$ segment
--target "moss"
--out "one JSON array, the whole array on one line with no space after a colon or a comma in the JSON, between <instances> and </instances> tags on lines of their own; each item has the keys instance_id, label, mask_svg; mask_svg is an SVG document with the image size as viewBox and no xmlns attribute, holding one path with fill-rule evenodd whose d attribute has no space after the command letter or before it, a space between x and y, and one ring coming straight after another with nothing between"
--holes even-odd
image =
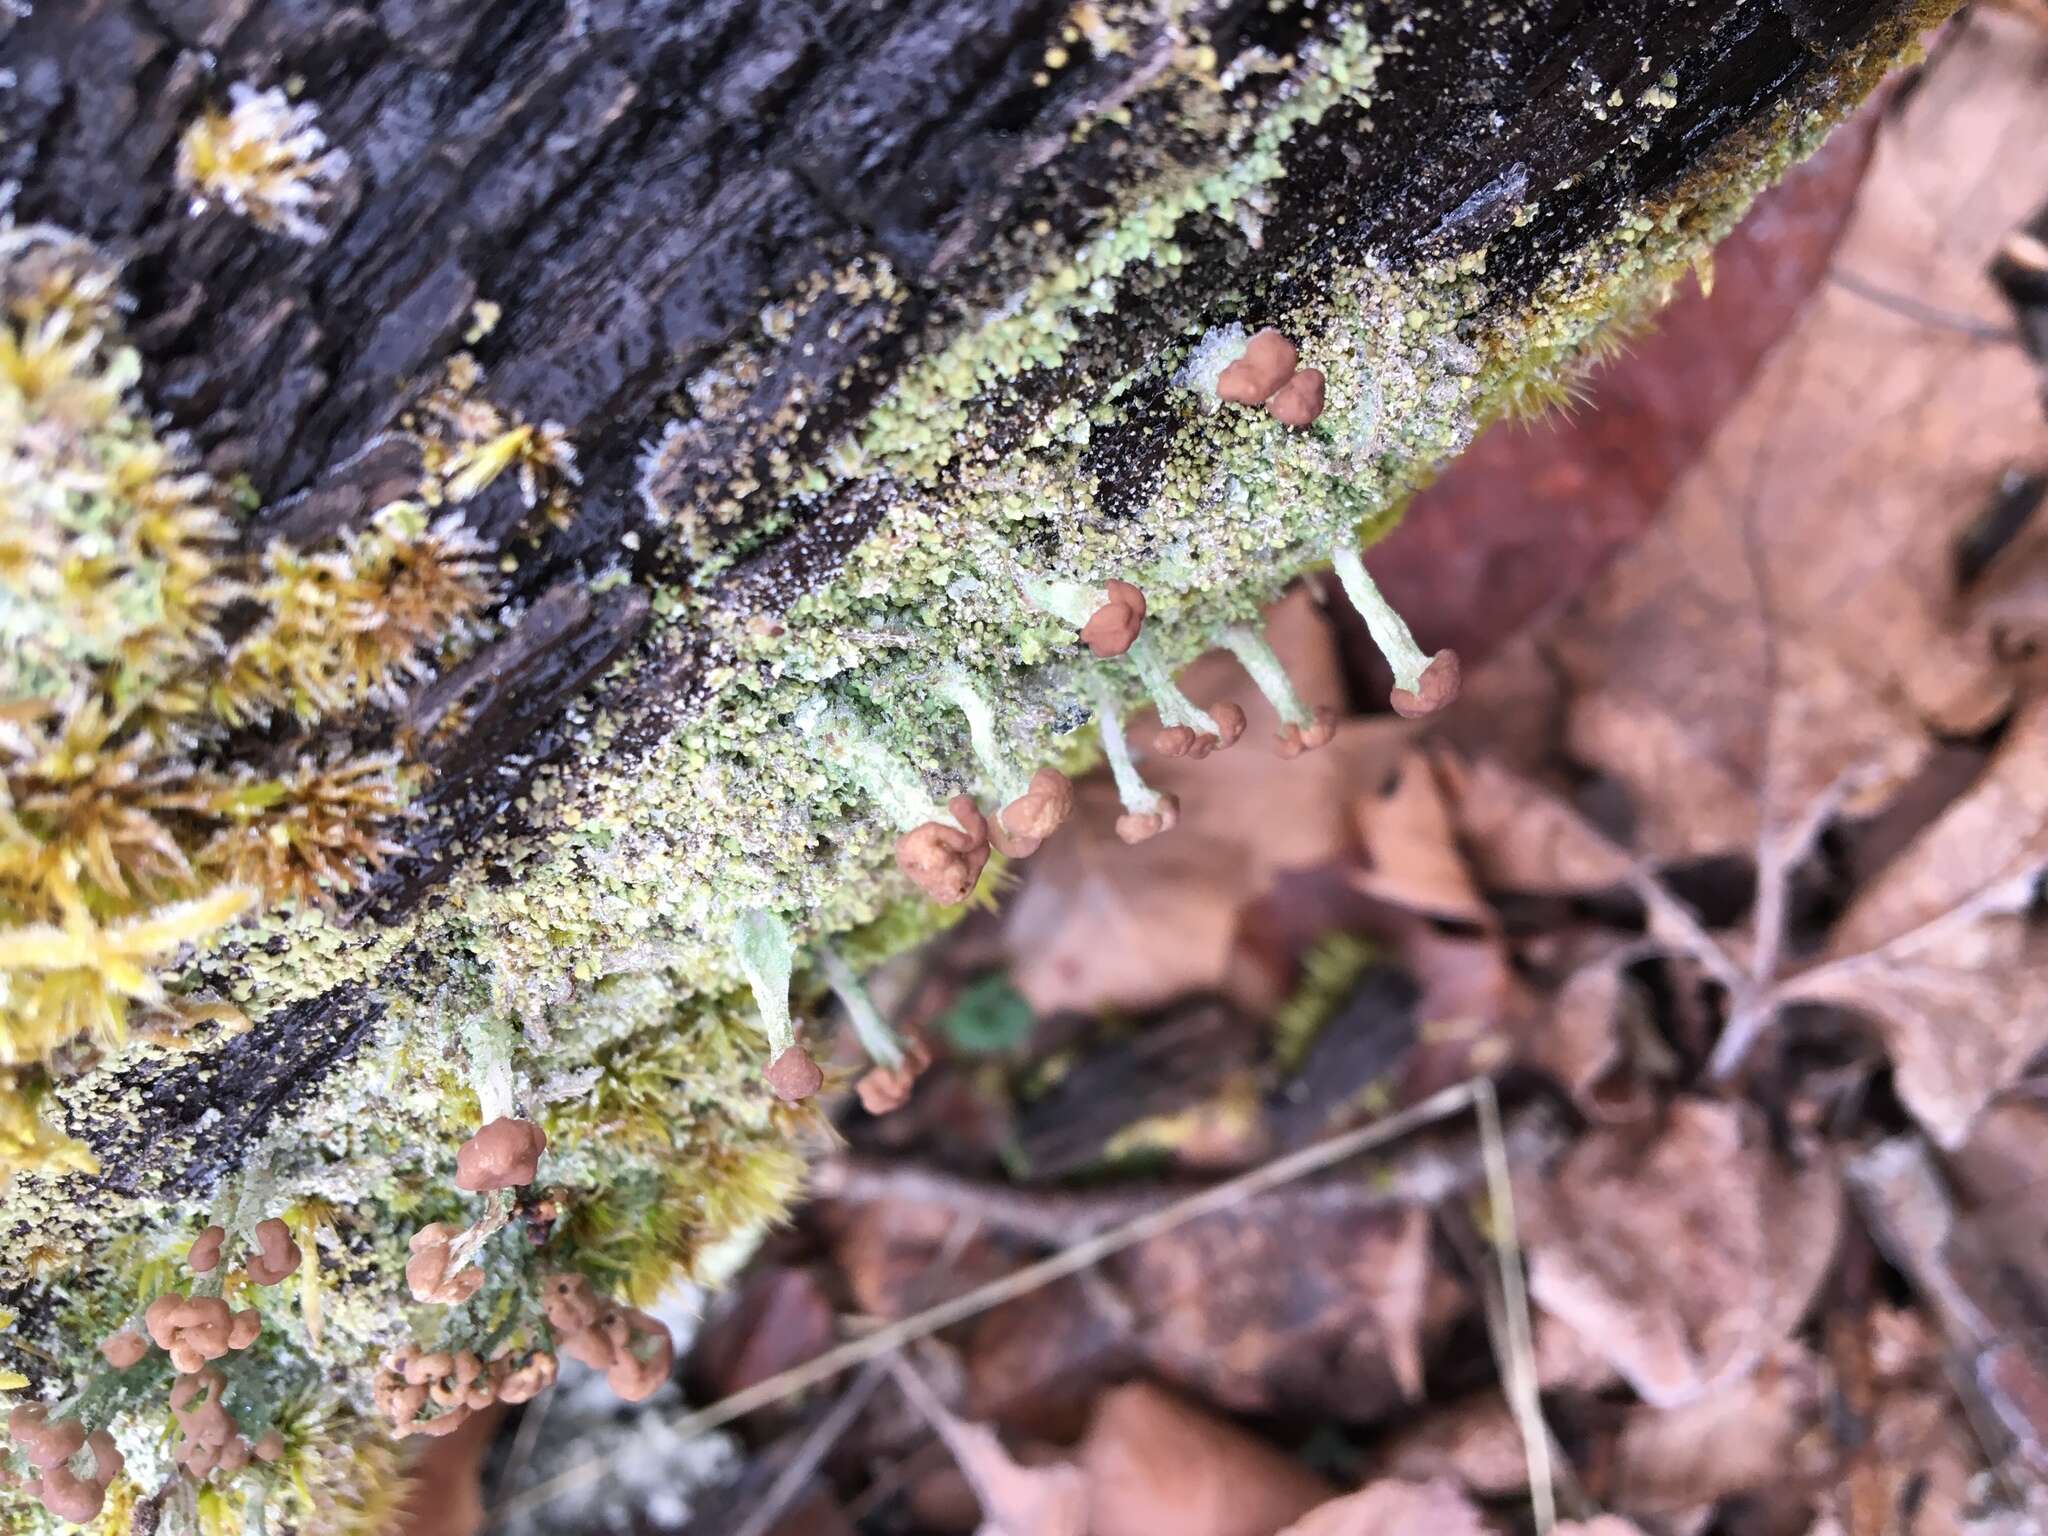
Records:
<instances>
[{"instance_id":1,"label":"moss","mask_svg":"<svg viewBox=\"0 0 2048 1536\"><path fill-rule=\"evenodd\" d=\"M1278 1067L1291 1072L1302 1064L1320 1033L1349 998L1376 957L1373 945L1362 939L1341 932L1320 938L1302 960L1302 973L1291 993L1275 1012L1271 1024L1273 1057Z\"/></svg>"}]
</instances>

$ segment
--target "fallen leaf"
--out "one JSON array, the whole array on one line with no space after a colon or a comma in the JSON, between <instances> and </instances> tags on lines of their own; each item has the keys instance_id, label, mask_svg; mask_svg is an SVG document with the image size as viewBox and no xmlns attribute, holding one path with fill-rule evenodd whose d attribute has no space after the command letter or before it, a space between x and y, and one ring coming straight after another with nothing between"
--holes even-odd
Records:
<instances>
[{"instance_id":1,"label":"fallen leaf","mask_svg":"<svg viewBox=\"0 0 2048 1536\"><path fill-rule=\"evenodd\" d=\"M1946 1147L1961 1144L1977 1114L2048 1042L2048 941L2026 914L2048 859L2048 701L2034 701L2014 720L1982 778L1862 891L1835 926L1827 952L1815 966L1778 986L1778 1001L1828 1001L1869 1015L1882 1029L1900 1097L1928 1131Z\"/></svg>"},{"instance_id":2,"label":"fallen leaf","mask_svg":"<svg viewBox=\"0 0 2048 1536\"><path fill-rule=\"evenodd\" d=\"M2037 1297L2048 1297L2048 1199L2044 1199L2041 1147L2048 1144L2048 1105L2030 1096L2015 1096L1992 1105L1975 1123L1968 1142L1946 1161L1962 1210L1957 1219L1958 1243L1984 1253L2019 1289Z\"/></svg>"},{"instance_id":3,"label":"fallen leaf","mask_svg":"<svg viewBox=\"0 0 2048 1536\"><path fill-rule=\"evenodd\" d=\"M1478 1511L1450 1481L1436 1480L1428 1482L1381 1481L1319 1507L1281 1532L1279 1536L1414 1536L1423 1531L1432 1536L1491 1536Z\"/></svg>"},{"instance_id":4,"label":"fallen leaf","mask_svg":"<svg viewBox=\"0 0 2048 1536\"><path fill-rule=\"evenodd\" d=\"M1665 1408L1684 1404L1749 1371L1798 1324L1830 1263L1840 1228L1840 1191L1833 1171L1817 1158L1800 1171L1782 1165L1758 1114L1744 1106L1686 1098L1671 1105L1662 1125L1591 1131L1546 1176L1524 1173L1514 1192L1533 1299L1607 1357L1646 1401Z\"/></svg>"},{"instance_id":5,"label":"fallen leaf","mask_svg":"<svg viewBox=\"0 0 2048 1536\"><path fill-rule=\"evenodd\" d=\"M1636 850L1662 862L1754 847L1852 774L1851 808L1879 805L1924 757L1930 734L1969 735L1997 720L2011 685L1984 635L1954 626L1953 537L2006 467L2038 456L2038 381L2025 355L1872 303L1871 289L1911 293L1914 304L2004 322L1984 269L2010 229L2032 211L2039 186L2024 176L1930 177L1924 166L1981 163L1983 143L2048 133L2048 110L2018 55L1998 67L1938 70L1933 87L1904 94L1890 130L1880 135L1860 202L1835 259L1864 292L1824 288L1772 355L1649 534L1622 557L1547 641L1573 692L1567 734L1575 757L1627 785L1636 815Z\"/></svg>"},{"instance_id":6,"label":"fallen leaf","mask_svg":"<svg viewBox=\"0 0 2048 1536\"><path fill-rule=\"evenodd\" d=\"M1122 810L1113 787L1098 778L1077 784L1074 813L1060 835L1035 856L1026 884L1008 904L1005 931L1015 984L1036 1013L1122 1011L1144 1013L1189 994L1221 990L1244 894L1240 886L1242 845L1206 837L1187 825L1132 848L1118 841L1113 827Z\"/></svg>"},{"instance_id":7,"label":"fallen leaf","mask_svg":"<svg viewBox=\"0 0 2048 1536\"><path fill-rule=\"evenodd\" d=\"M1461 846L1478 880L1489 890L1535 894L1567 894L1606 889L1624 883L1632 868L1631 861L1550 789L1489 759L1471 760L1440 750L1436 756L1439 781L1443 784Z\"/></svg>"},{"instance_id":8,"label":"fallen leaf","mask_svg":"<svg viewBox=\"0 0 2048 1536\"><path fill-rule=\"evenodd\" d=\"M1816 1424L1825 1405L1821 1363L1799 1345L1780 1345L1750 1372L1676 1408L1635 1407L1628 1413L1615 1449L1611 1483L1604 1500L1635 1516L1670 1518L1685 1526L1689 1513L1708 1509L1726 1496L1825 1478L1830 1468L1801 1451L1800 1442Z\"/></svg>"},{"instance_id":9,"label":"fallen leaf","mask_svg":"<svg viewBox=\"0 0 2048 1536\"><path fill-rule=\"evenodd\" d=\"M1530 1032L1528 1055L1530 1064L1544 1071L1565 1088L1582 1113L1597 1124L1618 1125L1640 1122L1653 1112L1654 1104L1643 1074L1632 1069L1632 1039L1651 1032L1643 989L1624 972L1630 949L1616 945L1608 954L1575 968L1551 1000L1543 1026Z\"/></svg>"},{"instance_id":10,"label":"fallen leaf","mask_svg":"<svg viewBox=\"0 0 2048 1536\"><path fill-rule=\"evenodd\" d=\"M1600 1394L1620 1384L1622 1378L1611 1359L1576 1329L1547 1312L1537 1309L1533 1317L1537 1381L1543 1392L1573 1392L1585 1395Z\"/></svg>"},{"instance_id":11,"label":"fallen leaf","mask_svg":"<svg viewBox=\"0 0 2048 1536\"><path fill-rule=\"evenodd\" d=\"M1985 142L2024 142L2048 126L2048 108L2032 82L2039 42L1984 44L1968 25L1969 57L1905 96L1879 142L1864 197L1840 248L1844 272L1783 340L1673 497L1667 516L1536 641L1508 648L1503 671L1527 701L1508 740L1470 700L1502 701L1478 668L1465 707L1436 729L1464 755L1436 757L1438 781L1475 883L1485 892L1569 895L1626 887L1646 904L1654 938L1701 967L1730 1010L1711 1069L1725 1078L1788 1001L1849 1005L1879 1023L1906 1103L1947 1145L2048 1039L2048 1011L2033 936L2016 922L1960 922L1933 935L1850 909L1835 936L1790 932L1788 890L1830 825L1887 807L1931 760L1936 739L1983 732L2010 710L2016 686L1988 631L2048 555L2048 538L2015 547L1978 624L1959 624L1954 540L2010 464L2038 457L2037 377L2019 350L1985 344L2006 324L1983 267L2039 196L2026 177L1940 178L1922 171ZM1997 807L1978 820L1975 865L2004 860L2018 888L2044 864L2048 774L2018 766L2041 758L2025 708ZM1661 867L1727 854L1750 857L1759 871L1750 936L1717 939L1658 881ZM1882 878L1917 887L1923 924L1974 870L1960 834L1918 866ZM1565 760L1593 788L1624 792L1593 827L1563 791ZM1815 971L1786 983L1784 956L1826 945ZM1939 310L1986 322L1978 329L1929 321ZM1575 1084L1583 1095L1598 1051L1582 1052ZM1872 887L1857 903L1907 904Z\"/></svg>"},{"instance_id":12,"label":"fallen leaf","mask_svg":"<svg viewBox=\"0 0 2048 1536\"><path fill-rule=\"evenodd\" d=\"M1528 1486L1528 1460L1519 1427L1506 1400L1496 1392L1431 1409L1413 1426L1395 1430L1372 1461L1375 1477L1416 1483L1448 1479L1479 1498L1500 1499L1519 1494Z\"/></svg>"},{"instance_id":13,"label":"fallen leaf","mask_svg":"<svg viewBox=\"0 0 2048 1536\"><path fill-rule=\"evenodd\" d=\"M1429 755L1411 750L1382 785L1367 789L1356 802L1355 813L1367 864L1354 878L1360 891L1420 914L1491 927L1492 913L1474 885L1456 841L1456 829Z\"/></svg>"},{"instance_id":14,"label":"fallen leaf","mask_svg":"<svg viewBox=\"0 0 2048 1536\"><path fill-rule=\"evenodd\" d=\"M1447 1310L1446 1289L1457 1290L1431 1263L1429 1213L1421 1208L1387 1211L1333 1209L1311 1189L1284 1190L1146 1242L1115 1263L1114 1271L1135 1315L1134 1341L1155 1370L1235 1411L1370 1418L1422 1393L1423 1337Z\"/></svg>"},{"instance_id":15,"label":"fallen leaf","mask_svg":"<svg viewBox=\"0 0 2048 1536\"><path fill-rule=\"evenodd\" d=\"M1444 934L1417 918L1394 931L1401 963L1422 988L1417 1011L1417 1047L1411 1054L1402 1075L1400 1101L1408 1104L1472 1075L1498 1072L1517 1055L1521 1040L1540 1023L1541 1010L1513 969L1506 947L1497 931L1473 937Z\"/></svg>"},{"instance_id":16,"label":"fallen leaf","mask_svg":"<svg viewBox=\"0 0 2048 1536\"><path fill-rule=\"evenodd\" d=\"M949 1410L908 1361L899 1357L892 1362L892 1375L909 1400L940 1437L974 1491L986 1519L983 1536L1089 1536L1090 1493L1082 1471L1070 1463L1058 1461L1039 1466L1025 1466L1012 1457L992 1428L964 1420Z\"/></svg>"},{"instance_id":17,"label":"fallen leaf","mask_svg":"<svg viewBox=\"0 0 2048 1536\"><path fill-rule=\"evenodd\" d=\"M1133 1383L1105 1394L1077 1455L1090 1487L1090 1536L1265 1536L1330 1496L1330 1487L1301 1464L1177 1397L1147 1383Z\"/></svg>"},{"instance_id":18,"label":"fallen leaf","mask_svg":"<svg viewBox=\"0 0 2048 1536\"><path fill-rule=\"evenodd\" d=\"M1982 1461L1968 1429L1945 1390L1891 1392L1881 1399L1873 1422L1866 1427L1869 1461L1879 1480L1880 1523L1874 1532L1853 1522L1844 1487L1824 1488L1819 1497L1821 1512L1809 1536L1961 1536L1967 1529L1979 1536L1991 1536L1995 1526L1978 1527L1964 1515L1976 1502L1971 1485L1982 1473ZM2005 1528L2009 1536L2037 1536L2041 1526L2026 1522Z\"/></svg>"},{"instance_id":19,"label":"fallen leaf","mask_svg":"<svg viewBox=\"0 0 2048 1536\"><path fill-rule=\"evenodd\" d=\"M751 1273L739 1295L721 1306L703 1329L691 1353L691 1373L711 1401L755 1385L822 1353L836 1341L837 1321L832 1305L817 1278L806 1270L772 1267Z\"/></svg>"},{"instance_id":20,"label":"fallen leaf","mask_svg":"<svg viewBox=\"0 0 2048 1536\"><path fill-rule=\"evenodd\" d=\"M1372 552L1375 576L1396 607L1423 622L1427 646L1453 645L1470 664L1485 656L1494 667L1497 643L1586 583L1658 514L1674 482L1702 450L1722 416L1740 401L1758 367L1820 282L1852 208L1881 112L1870 109L1836 131L1822 151L1768 192L1714 254L1715 281L1704 291L1688 283L1648 330L1587 380L1590 409L1494 426L1418 495L1399 528ZM1460 712L1469 714L1476 704L1469 677Z\"/></svg>"},{"instance_id":21,"label":"fallen leaf","mask_svg":"<svg viewBox=\"0 0 2048 1536\"><path fill-rule=\"evenodd\" d=\"M2038 650L2048 637L2048 525L2027 527L1995 560L1968 592L1967 601L1971 624L1989 635L2002 654L2019 655Z\"/></svg>"},{"instance_id":22,"label":"fallen leaf","mask_svg":"<svg viewBox=\"0 0 2048 1536\"><path fill-rule=\"evenodd\" d=\"M1007 1272L1010 1265L985 1236L976 1234L944 1268L936 1268L942 1255L948 1254L963 1216L942 1204L903 1199L833 1201L817 1208L819 1223L855 1307L870 1316L897 1318L947 1299Z\"/></svg>"},{"instance_id":23,"label":"fallen leaf","mask_svg":"<svg viewBox=\"0 0 2048 1536\"><path fill-rule=\"evenodd\" d=\"M968 1409L975 1417L1000 1420L1006 1428L1054 1431L1057 1418L1070 1415L1077 1404L1083 1407L1104 1382L1128 1373L1133 1359L1118 1317L1092 1301L1089 1288L1077 1279L1054 1284L991 1311L974 1326L965 1349ZM1072 1438L1072 1428L1058 1438Z\"/></svg>"}]
</instances>

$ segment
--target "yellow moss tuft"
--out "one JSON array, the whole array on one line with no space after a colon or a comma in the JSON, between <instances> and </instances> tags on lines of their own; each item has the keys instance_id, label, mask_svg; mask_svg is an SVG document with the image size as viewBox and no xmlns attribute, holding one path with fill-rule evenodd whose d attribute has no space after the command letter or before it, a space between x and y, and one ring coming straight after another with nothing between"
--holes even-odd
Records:
<instances>
[{"instance_id":1,"label":"yellow moss tuft","mask_svg":"<svg viewBox=\"0 0 2048 1536\"><path fill-rule=\"evenodd\" d=\"M103 911L136 897L190 892L194 872L165 819L193 790L198 778L188 763L170 755L147 735L118 736L115 716L99 696L76 694L53 729L41 720L0 727L0 769L5 775L6 805L0 815L0 899L26 916L51 919L62 910L57 894L74 875L91 905Z\"/></svg>"},{"instance_id":2,"label":"yellow moss tuft","mask_svg":"<svg viewBox=\"0 0 2048 1536\"><path fill-rule=\"evenodd\" d=\"M556 422L528 423L511 419L479 394L483 372L470 354L463 353L450 360L443 382L426 398L424 411L410 423L420 443L426 475L422 491L430 501L460 503L477 496L507 472L514 474L526 507L540 507L558 527L569 515L568 489L581 481L566 429Z\"/></svg>"},{"instance_id":3,"label":"yellow moss tuft","mask_svg":"<svg viewBox=\"0 0 2048 1536\"><path fill-rule=\"evenodd\" d=\"M240 83L231 86L228 110L209 105L181 137L175 175L197 214L219 204L263 228L315 244L326 234L314 216L326 205L349 162L345 152L329 148L311 104L291 102L280 88L261 92Z\"/></svg>"},{"instance_id":4,"label":"yellow moss tuft","mask_svg":"<svg viewBox=\"0 0 2048 1536\"><path fill-rule=\"evenodd\" d=\"M261 889L270 903L292 900L326 903L336 894L359 888L370 874L403 852L403 846L382 831L403 812L404 798L398 754L387 752L321 766L306 762L279 778L241 782L214 795L207 808L227 823L197 852L196 861L204 872Z\"/></svg>"},{"instance_id":5,"label":"yellow moss tuft","mask_svg":"<svg viewBox=\"0 0 2048 1536\"><path fill-rule=\"evenodd\" d=\"M47 1090L32 1077L0 1070L0 1187L4 1187L17 1173L26 1171L48 1174L68 1172L98 1173L98 1164L88 1148L49 1124L39 1111Z\"/></svg>"},{"instance_id":6,"label":"yellow moss tuft","mask_svg":"<svg viewBox=\"0 0 2048 1536\"><path fill-rule=\"evenodd\" d=\"M104 925L93 916L77 892L74 867L52 891L62 911L61 920L0 930L0 1064L14 1065L45 1058L68 1041L83 1037L108 1046L125 1039L128 1004L161 1002L166 994L155 971L248 910L258 894L248 886L223 886L198 898L161 905Z\"/></svg>"},{"instance_id":7,"label":"yellow moss tuft","mask_svg":"<svg viewBox=\"0 0 2048 1536\"><path fill-rule=\"evenodd\" d=\"M482 549L455 516L428 521L411 503L395 503L339 551L308 553L277 539L264 550L253 593L268 613L232 647L209 695L213 708L230 723L261 722L283 709L307 724L367 701L394 706L408 686L429 674L428 661L446 642L470 638L472 620L488 606L492 593L481 564Z\"/></svg>"}]
</instances>

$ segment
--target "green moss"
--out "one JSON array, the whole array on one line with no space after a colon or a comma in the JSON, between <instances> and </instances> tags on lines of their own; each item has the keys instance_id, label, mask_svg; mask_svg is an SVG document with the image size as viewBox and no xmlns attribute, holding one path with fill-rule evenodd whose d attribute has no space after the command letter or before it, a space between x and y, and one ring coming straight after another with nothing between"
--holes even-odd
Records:
<instances>
[{"instance_id":1,"label":"green moss","mask_svg":"<svg viewBox=\"0 0 2048 1536\"><path fill-rule=\"evenodd\" d=\"M1281 1069L1292 1072L1302 1064L1320 1033L1349 998L1376 957L1373 945L1362 939L1342 933L1324 936L1313 945L1303 960L1302 973L1292 992L1275 1012L1271 1024L1274 1060Z\"/></svg>"}]
</instances>

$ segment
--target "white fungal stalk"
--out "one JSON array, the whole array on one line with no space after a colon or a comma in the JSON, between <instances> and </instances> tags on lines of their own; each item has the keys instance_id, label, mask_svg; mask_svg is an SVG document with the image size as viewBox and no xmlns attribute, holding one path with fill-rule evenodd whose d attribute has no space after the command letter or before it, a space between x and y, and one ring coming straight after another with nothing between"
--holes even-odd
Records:
<instances>
[{"instance_id":1,"label":"white fungal stalk","mask_svg":"<svg viewBox=\"0 0 2048 1536\"><path fill-rule=\"evenodd\" d=\"M469 1070L469 1081L478 1098L482 1124L515 1115L512 1030L500 1019L482 1010L463 1019L457 1029Z\"/></svg>"},{"instance_id":2,"label":"white fungal stalk","mask_svg":"<svg viewBox=\"0 0 2048 1536\"><path fill-rule=\"evenodd\" d=\"M819 944L814 951L821 970L845 1011L864 1050L879 1065L892 1070L901 1068L905 1055L897 1036L882 1016L860 978L849 964L829 945Z\"/></svg>"},{"instance_id":3,"label":"white fungal stalk","mask_svg":"<svg viewBox=\"0 0 2048 1536\"><path fill-rule=\"evenodd\" d=\"M1132 642L1127 655L1166 727L1185 726L1200 734L1220 738L1224 733L1213 717L1197 706L1182 693L1150 633L1144 631Z\"/></svg>"},{"instance_id":4,"label":"white fungal stalk","mask_svg":"<svg viewBox=\"0 0 2048 1536\"><path fill-rule=\"evenodd\" d=\"M1018 584L1028 601L1035 607L1078 629L1085 626L1104 602L1103 584L1085 584L1058 577L1043 577L1020 567L1015 572Z\"/></svg>"},{"instance_id":5,"label":"white fungal stalk","mask_svg":"<svg viewBox=\"0 0 2048 1536\"><path fill-rule=\"evenodd\" d=\"M827 711L806 731L825 760L852 780L880 807L886 819L899 831L909 831L930 821L959 825L943 805L933 798L920 775L894 751L871 736L851 710L841 707Z\"/></svg>"},{"instance_id":6,"label":"white fungal stalk","mask_svg":"<svg viewBox=\"0 0 2048 1536\"><path fill-rule=\"evenodd\" d=\"M796 1045L788 1000L795 949L788 929L779 917L763 909L751 908L742 912L734 923L731 936L732 949L753 993L760 1026L769 1043L771 1061Z\"/></svg>"},{"instance_id":7,"label":"white fungal stalk","mask_svg":"<svg viewBox=\"0 0 2048 1536\"><path fill-rule=\"evenodd\" d=\"M1332 564L1350 602L1366 623L1371 636L1391 667L1396 688L1413 692L1421 688L1423 674L1434 658L1419 648L1407 623L1386 601L1365 569L1356 549L1345 543L1332 550Z\"/></svg>"},{"instance_id":8,"label":"white fungal stalk","mask_svg":"<svg viewBox=\"0 0 2048 1536\"><path fill-rule=\"evenodd\" d=\"M1282 724L1305 728L1313 724L1313 715L1301 702L1279 657L1260 633L1247 627L1233 626L1222 634L1223 644L1235 655L1246 672L1275 710Z\"/></svg>"},{"instance_id":9,"label":"white fungal stalk","mask_svg":"<svg viewBox=\"0 0 2048 1536\"><path fill-rule=\"evenodd\" d=\"M1161 796L1144 781L1135 766L1121 722L1119 703L1106 685L1097 680L1092 686L1101 743L1125 811L1135 817L1160 813L1164 803Z\"/></svg>"},{"instance_id":10,"label":"white fungal stalk","mask_svg":"<svg viewBox=\"0 0 2048 1536\"><path fill-rule=\"evenodd\" d=\"M1023 796L1029 789L1029 777L1019 770L1004 749L996 722L993 704L968 675L960 668L947 668L939 676L936 685L939 695L958 708L967 720L971 744L978 763L995 788L999 802L1006 804Z\"/></svg>"}]
</instances>

